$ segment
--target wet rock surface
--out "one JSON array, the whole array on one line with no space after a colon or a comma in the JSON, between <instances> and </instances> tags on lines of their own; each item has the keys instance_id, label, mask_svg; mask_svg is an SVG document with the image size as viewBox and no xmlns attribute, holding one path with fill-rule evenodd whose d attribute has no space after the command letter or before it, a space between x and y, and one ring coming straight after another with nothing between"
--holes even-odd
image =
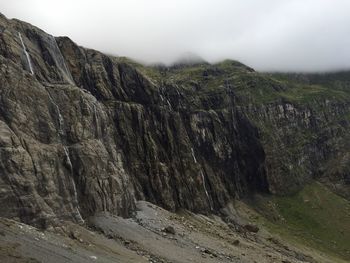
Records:
<instances>
[{"instance_id":1,"label":"wet rock surface","mask_svg":"<svg viewBox=\"0 0 350 263\"><path fill-rule=\"evenodd\" d=\"M227 203L231 198L243 196L252 191L268 191L264 163L265 155L256 129L243 114L237 111L233 95L226 97L221 109L209 109L204 102L193 107L189 96L197 96L177 89L178 96L185 98L181 102L181 107L174 105L180 102L167 95L169 87L156 85L131 65L93 50L83 49L67 38L55 38L26 23L1 17L2 30L0 55L1 65L0 79L1 91L0 119L1 129L1 182L3 195L0 201L4 209L1 215L44 227L68 218L81 224L85 218L101 211L105 211L128 217L134 210L135 199L145 199L171 210L182 208L204 213L213 212ZM32 64L33 75L23 61L24 50L17 33L20 33Z\"/></svg>"},{"instance_id":2,"label":"wet rock surface","mask_svg":"<svg viewBox=\"0 0 350 263\"><path fill-rule=\"evenodd\" d=\"M43 229L62 226L67 220L85 226L89 223L111 241L118 241L121 245L152 262L176 261L180 250L185 256L178 262L252 262L253 258L246 260L251 250L244 251L250 241L258 251L269 251L267 243L260 243L261 228L244 221L227 206L233 199L248 198L255 193L289 194L299 190L308 182L317 178L335 192L349 199L349 139L350 89L346 82L306 84L287 83L255 71L237 62L227 61L213 65L204 63L171 67L146 67L124 58L111 57L94 50L82 48L65 36L56 38L29 24L16 20L9 20L0 14L0 193L1 217L14 219ZM264 261L257 258L256 262L273 262L280 260L295 262L311 260L306 255L280 247L274 243ZM173 212L185 210L191 221L138 200L145 200ZM81 245L86 241L74 231L64 234ZM228 250L220 248L221 244L213 242L213 237L230 244ZM207 217L191 213L220 215L213 222ZM99 256L92 254L88 260L97 260ZM224 231L233 231L232 236L227 237ZM163 215L159 218L154 217L158 211ZM223 218L225 223L216 225Z\"/></svg>"},{"instance_id":3,"label":"wet rock surface","mask_svg":"<svg viewBox=\"0 0 350 263\"><path fill-rule=\"evenodd\" d=\"M252 197L255 193L285 195L296 192L315 179L349 200L349 154L350 78L333 79L329 75L319 83L311 78L306 82L297 83L288 75L288 82L278 76L258 73L239 62L226 61L213 65L202 62L189 65L181 64L171 67L147 67L124 58L108 56L97 51L81 47L66 37L54 37L29 24L0 15L0 204L0 217L13 219L43 229L53 228L80 247L75 257L66 247L59 251L55 263L71 257L77 262L95 261L110 262L120 252L100 251L108 254L107 258L90 252L86 229L77 225L90 226L103 234L96 246L118 243L127 263L140 259L155 262L314 262L310 257L264 237L265 231L243 219L230 205L232 200ZM24 254L24 262L34 262L53 255L52 251L59 241L45 245L39 240L29 247L42 256L32 258L31 252L17 245L13 233L8 228L20 223L6 219L0 237L2 243L11 242L11 246L1 246L1 252L9 259ZM32 236L40 235L37 229L20 237L18 243L27 244ZM68 222L73 222L79 230L58 230Z\"/></svg>"}]
</instances>

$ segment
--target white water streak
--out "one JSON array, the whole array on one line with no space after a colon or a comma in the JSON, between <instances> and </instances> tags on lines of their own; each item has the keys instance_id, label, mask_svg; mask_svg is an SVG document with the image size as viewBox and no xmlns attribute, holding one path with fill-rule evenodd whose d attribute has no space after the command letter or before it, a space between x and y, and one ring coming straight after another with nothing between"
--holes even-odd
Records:
<instances>
[{"instance_id":1,"label":"white water streak","mask_svg":"<svg viewBox=\"0 0 350 263\"><path fill-rule=\"evenodd\" d=\"M75 211L74 214L78 222L83 223L84 223L84 221L80 213L79 209L79 205L77 192L75 182L73 178L73 168L72 164L67 147L68 146L63 146L64 151L66 160L70 169L71 175L71 183L73 187L73 203L75 207Z\"/></svg>"},{"instance_id":2,"label":"white water streak","mask_svg":"<svg viewBox=\"0 0 350 263\"><path fill-rule=\"evenodd\" d=\"M59 125L59 130L58 128L59 135L62 135L63 133L64 120L60 112L60 110L58 106L55 102L51 96L49 92L48 91L48 95L51 102L55 107L57 113Z\"/></svg>"},{"instance_id":3,"label":"white water streak","mask_svg":"<svg viewBox=\"0 0 350 263\"><path fill-rule=\"evenodd\" d=\"M29 68L32 75L34 75L34 73L30 57L28 52L27 51L26 47L24 43L20 32L18 32L18 35L20 39L22 45L23 51L25 54Z\"/></svg>"},{"instance_id":4,"label":"white water streak","mask_svg":"<svg viewBox=\"0 0 350 263\"><path fill-rule=\"evenodd\" d=\"M58 46L57 42L54 36L51 36L53 40L53 42L55 46L56 51L60 57L61 58L57 58L57 63L61 63L63 65L64 69L65 72L64 72L67 78L70 83L71 84L75 84L72 77L71 73L68 68L65 60L59 47Z\"/></svg>"},{"instance_id":5,"label":"white water streak","mask_svg":"<svg viewBox=\"0 0 350 263\"><path fill-rule=\"evenodd\" d=\"M66 146L63 146L65 154L66 160L69 166L70 170L72 170L73 169L71 161L69 155L68 150Z\"/></svg>"},{"instance_id":6,"label":"white water streak","mask_svg":"<svg viewBox=\"0 0 350 263\"><path fill-rule=\"evenodd\" d=\"M200 172L202 179L203 187L208 200L209 205L211 210L212 210L212 206L211 204L209 195L206 187L204 174L203 173L201 169Z\"/></svg>"},{"instance_id":7,"label":"white water streak","mask_svg":"<svg viewBox=\"0 0 350 263\"><path fill-rule=\"evenodd\" d=\"M73 176L73 166L70 158L69 153L67 146L63 146L66 161L69 167L70 171L70 178L73 190L73 200L74 212L74 216L79 223L84 223L84 221L80 213L79 209L79 205L77 192L75 182ZM60 110L58 106L53 99L49 92L47 91L50 100L53 105L55 106L58 117L59 125L59 137L61 138L62 134L63 136L63 131L62 127L64 126L64 120L60 112Z\"/></svg>"},{"instance_id":8,"label":"white water streak","mask_svg":"<svg viewBox=\"0 0 350 263\"><path fill-rule=\"evenodd\" d=\"M196 157L195 157L193 148L191 148L191 152L194 162L197 163Z\"/></svg>"},{"instance_id":9,"label":"white water streak","mask_svg":"<svg viewBox=\"0 0 350 263\"><path fill-rule=\"evenodd\" d=\"M202 169L200 167L200 173L202 181L204 191L208 200L209 205L211 210L213 210L210 199L209 194L206 187L204 174L203 173ZM191 152L195 165L197 162L197 160L195 156L193 148L191 146Z\"/></svg>"},{"instance_id":10,"label":"white water streak","mask_svg":"<svg viewBox=\"0 0 350 263\"><path fill-rule=\"evenodd\" d=\"M172 110L172 107L170 101L168 99L166 100L170 110Z\"/></svg>"}]
</instances>

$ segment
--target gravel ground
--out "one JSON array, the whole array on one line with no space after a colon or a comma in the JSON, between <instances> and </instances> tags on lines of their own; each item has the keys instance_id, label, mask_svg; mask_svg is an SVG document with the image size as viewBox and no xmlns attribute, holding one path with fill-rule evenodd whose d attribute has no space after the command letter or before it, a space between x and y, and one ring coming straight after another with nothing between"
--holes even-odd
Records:
<instances>
[{"instance_id":1,"label":"gravel ground","mask_svg":"<svg viewBox=\"0 0 350 263\"><path fill-rule=\"evenodd\" d=\"M209 216L194 214L187 211L180 211L175 214L147 202L141 201L137 203L137 212L133 218L127 219L106 214L97 215L87 220L87 225L82 226L67 222L61 226L42 231L35 228L12 220L0 218L0 262L48 262L52 263L69 262L190 262L196 263L217 262L265 263L270 262L292 263L301 262L331 262L317 255L309 256L292 246L271 235L267 232L252 225L246 226L247 222L243 217L239 217L237 213L232 207L228 207L224 212L226 216L225 222L219 217L213 215Z\"/></svg>"}]
</instances>

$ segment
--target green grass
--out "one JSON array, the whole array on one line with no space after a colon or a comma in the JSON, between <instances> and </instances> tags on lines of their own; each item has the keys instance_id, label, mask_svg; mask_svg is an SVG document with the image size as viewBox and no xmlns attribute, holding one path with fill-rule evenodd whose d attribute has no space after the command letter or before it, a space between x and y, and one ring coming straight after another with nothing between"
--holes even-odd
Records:
<instances>
[{"instance_id":1,"label":"green grass","mask_svg":"<svg viewBox=\"0 0 350 263\"><path fill-rule=\"evenodd\" d=\"M316 182L306 186L303 190L296 194L288 197L267 196L260 198L256 207L259 212L265 216L260 221L265 224L270 231L280 234L284 238L309 246L326 253L346 260L350 260L350 202L347 200L335 194L320 183Z\"/></svg>"},{"instance_id":2,"label":"green grass","mask_svg":"<svg viewBox=\"0 0 350 263\"><path fill-rule=\"evenodd\" d=\"M318 85L299 85L294 88L281 93L281 96L293 102L297 102L305 104L306 103L312 102L318 99L324 99L322 100L329 99L327 100L335 99L339 101L345 101L343 100L349 101L350 97L350 93L342 90L338 90Z\"/></svg>"},{"instance_id":3,"label":"green grass","mask_svg":"<svg viewBox=\"0 0 350 263\"><path fill-rule=\"evenodd\" d=\"M241 104L263 104L270 103L282 100L297 104L303 104L314 105L316 101L332 100L341 101L350 101L350 80L348 81L350 73L342 74L347 78L340 84L335 81L325 81L318 83L307 79L313 75L306 75L300 80L292 74L270 74L254 72L252 69L236 61L230 60L226 60L216 64L211 64L201 63L189 66L175 67L144 65L123 57L117 59L121 62L127 63L133 66L154 83L158 85L168 84L181 86L183 89L191 91L195 87L203 92L212 91L223 91L222 87L229 83L232 89L237 95L241 97ZM203 76L206 71L207 75Z\"/></svg>"}]
</instances>

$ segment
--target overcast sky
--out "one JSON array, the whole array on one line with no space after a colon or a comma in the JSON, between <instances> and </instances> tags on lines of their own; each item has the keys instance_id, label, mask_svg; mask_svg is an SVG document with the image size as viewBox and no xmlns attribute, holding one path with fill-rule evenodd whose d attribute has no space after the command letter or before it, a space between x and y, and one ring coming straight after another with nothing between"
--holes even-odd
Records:
<instances>
[{"instance_id":1,"label":"overcast sky","mask_svg":"<svg viewBox=\"0 0 350 263\"><path fill-rule=\"evenodd\" d=\"M56 36L66 35L81 45L116 55L127 56L149 62L161 61L168 63L179 57L183 52L193 52L212 62L226 58L237 59L259 70L302 71L317 71L350 68L350 0L54 0L0 0L0 11L9 18L17 18L31 23Z\"/></svg>"}]
</instances>

